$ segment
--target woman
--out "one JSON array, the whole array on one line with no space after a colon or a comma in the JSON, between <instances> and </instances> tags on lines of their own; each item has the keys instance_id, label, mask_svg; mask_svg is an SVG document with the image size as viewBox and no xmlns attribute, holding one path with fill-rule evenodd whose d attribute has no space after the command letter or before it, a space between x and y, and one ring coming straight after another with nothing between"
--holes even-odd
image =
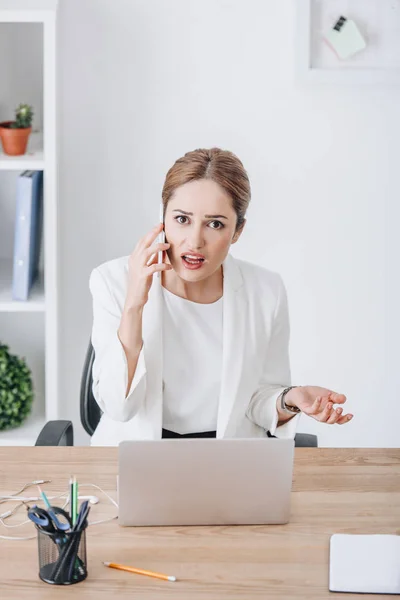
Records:
<instances>
[{"instance_id":1,"label":"woman","mask_svg":"<svg viewBox=\"0 0 400 600\"><path fill-rule=\"evenodd\" d=\"M103 413L92 439L92 445L116 445L125 439L158 439L166 437L260 437L268 435L294 438L299 417L303 413L321 422L343 425L353 417L334 404L344 404L346 396L318 386L291 386L289 359L289 321L286 291L280 275L264 268L232 257L228 251L243 233L250 196L249 179L241 161L230 152L214 148L191 151L176 161L167 174L162 193L164 216L165 243L156 243L164 224L158 225L139 241L131 255L104 263L92 271L90 279L94 315L92 336L95 358L93 369L93 393ZM163 264L157 264L157 253L163 251Z\"/></svg>"}]
</instances>

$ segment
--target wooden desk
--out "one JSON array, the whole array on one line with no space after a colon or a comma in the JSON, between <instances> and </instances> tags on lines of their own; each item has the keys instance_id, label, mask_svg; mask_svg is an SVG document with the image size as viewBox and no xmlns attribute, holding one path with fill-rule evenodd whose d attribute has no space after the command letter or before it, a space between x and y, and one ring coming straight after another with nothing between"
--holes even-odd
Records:
<instances>
[{"instance_id":1,"label":"wooden desk","mask_svg":"<svg viewBox=\"0 0 400 600\"><path fill-rule=\"evenodd\" d=\"M71 598L74 593L81 599L108 600L118 593L118 598L154 599L179 598L190 600L273 598L334 599L355 597L328 591L329 536L333 533L400 533L400 449L318 449L296 448L293 485L291 522L284 526L127 528L119 527L117 520L90 527L88 531L88 580L71 587L51 586L38 580L37 541L7 541L0 539L0 599ZM0 493L16 493L24 484L36 479L51 479L52 483L42 486L47 493L66 490L70 474L76 474L80 483L95 482L116 498L117 448L24 448L2 447L0 451ZM102 561L112 561L175 575L180 580L172 583L103 567ZM94 521L116 514L116 510L100 492L86 488L81 493L98 495L102 501L91 509L90 520ZM15 529L7 529L0 525L0 534L21 536L34 534L33 524L29 524ZM25 510L20 510L9 522L19 522L25 518ZM387 598L383 595L363 595L363 599ZM1 504L0 513L5 512L12 504ZM34 487L27 490L30 495L37 495Z\"/></svg>"}]
</instances>

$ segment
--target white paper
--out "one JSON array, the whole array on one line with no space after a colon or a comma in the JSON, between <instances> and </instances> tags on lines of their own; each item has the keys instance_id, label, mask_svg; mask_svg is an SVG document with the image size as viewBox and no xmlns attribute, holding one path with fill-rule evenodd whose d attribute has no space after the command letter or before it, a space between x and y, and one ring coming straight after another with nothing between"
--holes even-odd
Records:
<instances>
[{"instance_id":1,"label":"white paper","mask_svg":"<svg viewBox=\"0 0 400 600\"><path fill-rule=\"evenodd\" d=\"M330 538L329 590L340 592L373 593L385 593L400 594L400 536L384 534L334 534Z\"/></svg>"}]
</instances>

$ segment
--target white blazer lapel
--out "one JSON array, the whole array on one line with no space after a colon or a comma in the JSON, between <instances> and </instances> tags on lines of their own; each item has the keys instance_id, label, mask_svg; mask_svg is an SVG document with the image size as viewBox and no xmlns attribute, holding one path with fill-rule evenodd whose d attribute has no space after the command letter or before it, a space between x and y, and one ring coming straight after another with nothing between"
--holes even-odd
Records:
<instances>
[{"instance_id":1,"label":"white blazer lapel","mask_svg":"<svg viewBox=\"0 0 400 600\"><path fill-rule=\"evenodd\" d=\"M237 400L241 395L245 395L246 378L244 376L244 365L246 334L247 297L241 272L233 257L228 255L223 264L223 351L221 383L219 402L217 430L217 438L229 437L234 433L235 425L235 405ZM242 409L239 402L238 410Z\"/></svg>"},{"instance_id":2,"label":"white blazer lapel","mask_svg":"<svg viewBox=\"0 0 400 600\"><path fill-rule=\"evenodd\" d=\"M242 414L244 409L237 400L242 397L246 398L246 388L248 381L244 375L245 370L246 332L247 296L241 272L233 257L228 255L223 264L223 349L221 383L219 401L217 429L217 438L234 436L235 426L235 409ZM149 293L149 298L143 313L143 324L142 328L146 368L151 376L147 378L146 387L146 406L147 416L146 421L151 428L146 437L160 438L162 428L162 384L163 362L163 341L162 328L163 302L161 280L155 277Z\"/></svg>"},{"instance_id":3,"label":"white blazer lapel","mask_svg":"<svg viewBox=\"0 0 400 600\"><path fill-rule=\"evenodd\" d=\"M161 280L155 274L150 290L148 300L143 311L142 330L144 354L147 374L146 385L146 417L145 422L148 423L150 428L149 437L156 439L161 438L162 424L162 385L163 363L163 329L162 324L163 318L163 302Z\"/></svg>"}]
</instances>

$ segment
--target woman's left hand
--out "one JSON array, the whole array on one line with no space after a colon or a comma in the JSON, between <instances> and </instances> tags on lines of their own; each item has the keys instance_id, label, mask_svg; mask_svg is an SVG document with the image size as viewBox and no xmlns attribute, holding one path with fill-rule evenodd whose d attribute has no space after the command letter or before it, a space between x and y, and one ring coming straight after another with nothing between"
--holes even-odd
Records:
<instances>
[{"instance_id":1,"label":"woman's left hand","mask_svg":"<svg viewBox=\"0 0 400 600\"><path fill-rule=\"evenodd\" d=\"M299 386L289 391L285 397L285 402L289 405L296 405L302 412L320 422L324 422L330 424L344 424L350 421L354 415L351 414L343 414L343 407L333 408L333 403L342 404L346 403L346 396L325 388L317 386Z\"/></svg>"}]
</instances>

